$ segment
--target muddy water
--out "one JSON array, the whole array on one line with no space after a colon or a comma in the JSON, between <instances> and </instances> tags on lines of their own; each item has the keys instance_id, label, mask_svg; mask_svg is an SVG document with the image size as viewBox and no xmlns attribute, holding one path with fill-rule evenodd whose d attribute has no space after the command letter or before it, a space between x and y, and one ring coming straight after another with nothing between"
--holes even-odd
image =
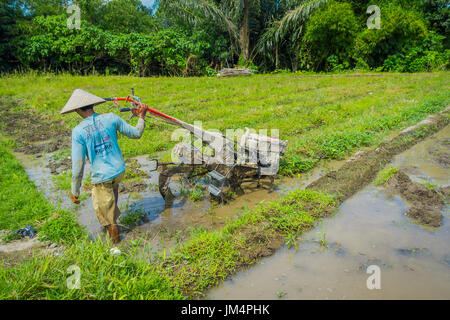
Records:
<instances>
[{"instance_id":1,"label":"muddy water","mask_svg":"<svg viewBox=\"0 0 450 320\"><path fill-rule=\"evenodd\" d=\"M212 203L208 197L199 202L193 202L180 196L171 207L167 207L151 216L150 223L143 224L134 230L135 234L148 233L153 234L162 228L170 232L192 228L201 227L209 230L220 229L229 219L233 219L238 216L242 209L247 208L251 209L257 205L262 201L268 201L278 199L287 192L305 186L330 170L336 169L344 163L341 161L332 161L324 164L307 174L301 175L295 178L285 178L281 180L276 180L273 189L268 181L261 181L261 187L257 187L257 182L242 184L243 193L233 200L225 204ZM143 199L140 204L146 210L150 204L149 199ZM160 198L159 206L164 207L164 201Z\"/></svg>"},{"instance_id":2,"label":"muddy water","mask_svg":"<svg viewBox=\"0 0 450 320\"><path fill-rule=\"evenodd\" d=\"M298 250L284 248L271 257L262 260L251 268L236 275L208 293L207 299L398 299L450 299L450 223L448 206L443 213L443 226L435 230L428 230L411 222L404 214L410 208L399 196L390 194L384 188L370 185L343 203L335 215L326 219L316 228L303 236L303 241L298 242ZM448 186L450 179L450 170L435 160L436 146L440 155L450 152L447 142L450 135L448 127L434 136L395 158L392 164L405 170L413 180L425 180L441 186ZM366 281L371 275L366 273L369 265L377 265L380 269L381 289L368 289Z\"/></svg>"},{"instance_id":3,"label":"muddy water","mask_svg":"<svg viewBox=\"0 0 450 320\"><path fill-rule=\"evenodd\" d=\"M85 226L89 233L94 236L98 234L102 229L94 212L91 197L82 191L81 197L86 199L81 200L81 205L76 205L71 202L68 196L68 192L63 190L59 190L55 185L54 177L47 165L51 160L53 154L46 154L38 158L20 153L15 153L15 155L24 166L28 176L37 186L51 202L60 207L69 210L75 214L82 225ZM127 211L134 210L144 207L150 220L164 210L164 201L155 187L158 180L157 172L153 171L155 165L144 157L135 157L142 169L149 174L149 178L144 178L144 183L148 186L144 192L137 194L123 193L119 194L118 204L122 211L126 214ZM85 168L83 183L90 172L90 165L87 161Z\"/></svg>"},{"instance_id":4,"label":"muddy water","mask_svg":"<svg viewBox=\"0 0 450 320\"><path fill-rule=\"evenodd\" d=\"M406 151L400 156L396 157L393 162L393 165L404 170L410 177L413 181L427 181L437 185L446 186L449 184L449 173L450 139L450 127L447 126L432 137L420 143L413 148Z\"/></svg>"}]
</instances>

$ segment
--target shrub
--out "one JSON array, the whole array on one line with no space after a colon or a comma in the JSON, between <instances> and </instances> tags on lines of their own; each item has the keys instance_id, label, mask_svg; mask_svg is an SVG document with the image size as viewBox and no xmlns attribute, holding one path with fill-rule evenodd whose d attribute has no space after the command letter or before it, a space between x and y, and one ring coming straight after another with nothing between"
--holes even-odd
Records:
<instances>
[{"instance_id":1,"label":"shrub","mask_svg":"<svg viewBox=\"0 0 450 320\"><path fill-rule=\"evenodd\" d=\"M226 40L221 37L211 38L205 30L195 30L190 33L179 28L170 27L147 34L139 33L116 34L109 31L105 31L83 20L80 30L71 30L67 28L65 15L57 16L39 16L33 19L30 25L22 26L22 38L19 42L15 54L22 65L27 68L40 69L46 71L58 71L65 70L75 73L86 73L94 70L104 73L131 73L139 76L160 75L203 75L209 72L208 65L212 58L218 56L226 45Z\"/></svg>"},{"instance_id":2,"label":"shrub","mask_svg":"<svg viewBox=\"0 0 450 320\"><path fill-rule=\"evenodd\" d=\"M438 70L444 70L448 68L448 64L450 57L450 50L444 50L443 45L444 36L441 36L431 31L422 44L416 47L406 48L401 52L390 56L385 60L383 66L385 71L408 72L418 72Z\"/></svg>"},{"instance_id":3,"label":"shrub","mask_svg":"<svg viewBox=\"0 0 450 320\"><path fill-rule=\"evenodd\" d=\"M356 38L353 56L358 68L374 68L382 66L387 57L400 52L406 47L413 47L419 45L427 36L428 32L424 21L417 12L392 4L381 7L382 16L381 17L381 29L366 29L359 34Z\"/></svg>"},{"instance_id":4,"label":"shrub","mask_svg":"<svg viewBox=\"0 0 450 320\"><path fill-rule=\"evenodd\" d=\"M358 27L356 18L350 4L346 3L338 3L333 1L314 12L306 26L306 31L303 39L304 49L311 54L306 54L304 64L310 65L312 69L317 70L336 71L338 65L342 65L338 68L347 68L350 64L351 52Z\"/></svg>"}]
</instances>

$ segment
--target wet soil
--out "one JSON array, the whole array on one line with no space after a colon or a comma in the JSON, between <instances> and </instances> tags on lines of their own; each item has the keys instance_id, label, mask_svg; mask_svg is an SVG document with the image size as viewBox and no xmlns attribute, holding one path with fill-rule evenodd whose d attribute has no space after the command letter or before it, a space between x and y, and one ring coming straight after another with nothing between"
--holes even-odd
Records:
<instances>
[{"instance_id":1,"label":"wet soil","mask_svg":"<svg viewBox=\"0 0 450 320\"><path fill-rule=\"evenodd\" d=\"M429 189L422 184L417 182L413 182L403 171L399 171L388 179L386 183L386 187L389 192L400 194L403 199L409 203L412 207L404 214L418 221L419 223L433 227L440 227L442 224L442 210L445 206L445 204L442 196L438 191Z\"/></svg>"},{"instance_id":2,"label":"wet soil","mask_svg":"<svg viewBox=\"0 0 450 320\"><path fill-rule=\"evenodd\" d=\"M71 169L72 165L71 158L69 157L61 159L58 160L50 159L46 167L50 169L51 174L55 175L59 173L57 172L65 171Z\"/></svg>"},{"instance_id":3,"label":"wet soil","mask_svg":"<svg viewBox=\"0 0 450 320\"><path fill-rule=\"evenodd\" d=\"M16 240L6 243L0 241L0 263L1 267L7 267L16 265L21 263L27 259L36 255L39 254L61 255L64 250L64 246L59 246L55 243L48 241L43 242L39 240L37 236L31 238L26 237L22 239Z\"/></svg>"},{"instance_id":4,"label":"wet soil","mask_svg":"<svg viewBox=\"0 0 450 320\"><path fill-rule=\"evenodd\" d=\"M285 191L278 187L274 192L250 186L239 200L218 208L211 208L211 204L207 199L198 203L194 203L181 199L169 208L165 207L164 201L157 191L152 190L151 185L157 181L157 175L145 172L144 166L147 160L141 158L127 163L128 173L123 182L119 202L120 206L126 204L126 209L121 211L127 214L131 193L139 193L140 199L131 201L136 205L134 209L146 208L146 222L151 222L138 227L135 232L125 236L131 240L134 236L139 237L146 233L150 243L154 243L161 248L167 244L161 244L159 234L163 231L169 234L192 227L205 227L209 229L219 228L225 224L226 219L235 217L240 209L248 203L250 208L263 200L279 198ZM351 160L346 162L338 169L330 171L307 187L337 195L338 200L343 201L347 199L372 181L378 171L397 154L409 148L422 139L448 124L448 110L437 115L429 117L421 123L405 130L398 136L382 144L377 149L357 153ZM280 234L269 232L263 228L257 230L251 229L242 231L247 241L241 252L248 264L254 263L260 259L274 254L283 244ZM89 199L85 205L74 210L78 216L81 223L88 226L89 230L98 230L99 226ZM30 148L34 152L42 152L59 143L57 139L47 143L36 143L36 149ZM67 167L70 159L61 159L57 164L48 168L51 174ZM34 170L27 169L28 175L38 175L43 181L48 179L41 166ZM339 252L346 252L345 248L335 245L335 250ZM13 126L14 121L9 120L10 132L15 133ZM11 118L18 117L13 109ZM64 205L73 208L71 204L66 201ZM39 139L49 139L49 136L43 136ZM52 135L58 136L56 128ZM420 130L426 126L425 132Z\"/></svg>"},{"instance_id":5,"label":"wet soil","mask_svg":"<svg viewBox=\"0 0 450 320\"><path fill-rule=\"evenodd\" d=\"M440 139L436 141L437 145L436 145L429 147L428 151L432 156L432 160L446 169L450 167L450 138L443 138L445 139ZM444 146L445 150L442 150Z\"/></svg>"},{"instance_id":6,"label":"wet soil","mask_svg":"<svg viewBox=\"0 0 450 320\"><path fill-rule=\"evenodd\" d=\"M32 154L39 155L44 152L49 153L59 150L65 147L70 147L70 133L63 121L56 121L52 120L50 115L44 115L25 107L22 100L18 100L12 101L0 98L0 116L2 120L1 127L2 131L6 132L10 137L14 137L16 144L16 151L28 154Z\"/></svg>"},{"instance_id":7,"label":"wet soil","mask_svg":"<svg viewBox=\"0 0 450 320\"><path fill-rule=\"evenodd\" d=\"M248 265L252 264L261 258L270 256L283 245L284 241L282 237L279 233L267 229L262 226L251 225L244 229L240 231L240 235L245 241L239 249L240 254L242 258L245 263L240 267L244 267Z\"/></svg>"}]
</instances>

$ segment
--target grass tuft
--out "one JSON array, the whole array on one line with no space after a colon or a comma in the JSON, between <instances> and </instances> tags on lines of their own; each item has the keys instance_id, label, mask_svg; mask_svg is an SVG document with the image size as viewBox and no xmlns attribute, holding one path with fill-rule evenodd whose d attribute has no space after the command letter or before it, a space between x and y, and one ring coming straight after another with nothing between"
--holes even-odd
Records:
<instances>
[{"instance_id":1,"label":"grass tuft","mask_svg":"<svg viewBox=\"0 0 450 320\"><path fill-rule=\"evenodd\" d=\"M391 177L395 174L401 169L394 167L390 166L392 165L387 165L386 167L379 172L374 182L375 185L382 185L388 181L390 177Z\"/></svg>"}]
</instances>

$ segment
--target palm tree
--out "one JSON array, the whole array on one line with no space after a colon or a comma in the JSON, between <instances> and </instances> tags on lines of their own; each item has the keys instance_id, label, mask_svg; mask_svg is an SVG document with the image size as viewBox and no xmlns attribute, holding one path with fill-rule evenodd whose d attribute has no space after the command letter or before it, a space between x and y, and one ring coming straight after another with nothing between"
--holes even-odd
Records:
<instances>
[{"instance_id":1,"label":"palm tree","mask_svg":"<svg viewBox=\"0 0 450 320\"><path fill-rule=\"evenodd\" d=\"M287 52L291 55L290 60L294 61L298 59L299 40L305 23L314 10L329 0L176 0L160 0L160 10L177 21L193 26L206 22L214 24L216 28L229 34L231 44L233 49L246 61L250 60L252 39L256 46L257 53L261 56L275 61L276 68L278 67L283 46L288 48ZM255 27L255 22L260 25Z\"/></svg>"},{"instance_id":2,"label":"palm tree","mask_svg":"<svg viewBox=\"0 0 450 320\"><path fill-rule=\"evenodd\" d=\"M257 8L266 0L179 0L175 1L171 0L160 0L160 9L167 15L183 20L189 24L194 25L201 23L207 22L215 24L217 28L229 34L231 43L239 55L244 57L246 62L250 56L250 22L252 12L258 12Z\"/></svg>"},{"instance_id":3,"label":"palm tree","mask_svg":"<svg viewBox=\"0 0 450 320\"><path fill-rule=\"evenodd\" d=\"M278 69L280 65L280 51L286 52L291 63L291 70L297 70L301 39L305 24L315 9L327 3L330 0L285 0L285 6L286 10L280 19L274 19L259 39L255 48L257 52L263 59L267 59L275 64L275 68Z\"/></svg>"}]
</instances>

